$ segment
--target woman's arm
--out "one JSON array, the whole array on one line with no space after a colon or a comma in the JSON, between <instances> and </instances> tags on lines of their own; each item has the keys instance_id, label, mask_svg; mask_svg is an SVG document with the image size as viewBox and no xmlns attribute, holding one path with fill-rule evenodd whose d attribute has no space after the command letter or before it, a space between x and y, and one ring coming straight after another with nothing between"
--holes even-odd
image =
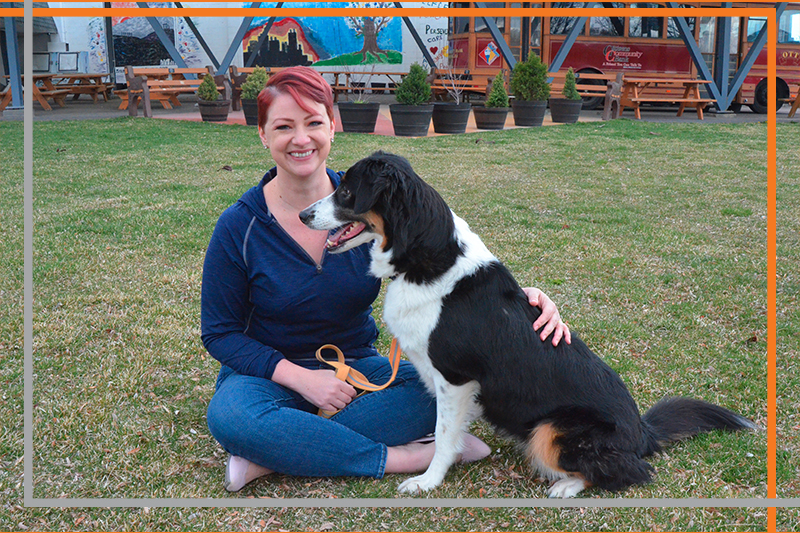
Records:
<instances>
[{"instance_id":1,"label":"woman's arm","mask_svg":"<svg viewBox=\"0 0 800 533\"><path fill-rule=\"evenodd\" d=\"M571 336L569 328L561 319L560 314L556 306L548 296L540 290L536 288L522 288L532 306L539 307L542 311L540 317L534 322L533 327L536 332L544 326L540 334L540 338L544 341L553 332L552 345L557 346L563 337L567 344L571 344Z\"/></svg>"}]
</instances>

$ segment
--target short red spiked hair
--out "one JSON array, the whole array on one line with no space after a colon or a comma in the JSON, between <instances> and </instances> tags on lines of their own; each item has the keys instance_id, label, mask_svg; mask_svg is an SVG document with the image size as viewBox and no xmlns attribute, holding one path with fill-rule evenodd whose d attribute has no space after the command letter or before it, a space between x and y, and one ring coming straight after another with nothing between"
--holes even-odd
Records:
<instances>
[{"instance_id":1,"label":"short red spiked hair","mask_svg":"<svg viewBox=\"0 0 800 533\"><path fill-rule=\"evenodd\" d=\"M323 104L331 121L334 119L332 90L328 82L313 68L302 66L294 66L282 70L270 76L265 88L259 94L257 99L258 105L258 127L263 130L266 124L269 109L276 96L283 94L289 94L296 101L299 106L307 111L312 112L306 106L304 99L311 100Z\"/></svg>"}]
</instances>

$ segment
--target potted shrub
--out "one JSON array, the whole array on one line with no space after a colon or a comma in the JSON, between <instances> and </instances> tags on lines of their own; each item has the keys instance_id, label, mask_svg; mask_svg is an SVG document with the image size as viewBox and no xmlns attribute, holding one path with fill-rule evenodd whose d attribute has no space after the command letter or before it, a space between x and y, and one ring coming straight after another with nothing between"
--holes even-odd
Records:
<instances>
[{"instance_id":1,"label":"potted shrub","mask_svg":"<svg viewBox=\"0 0 800 533\"><path fill-rule=\"evenodd\" d=\"M583 102L581 97L576 88L576 79L572 68L570 67L566 75L563 90L562 88L563 98L550 98L549 102L552 122L560 123L574 123L578 121Z\"/></svg>"},{"instance_id":2,"label":"potted shrub","mask_svg":"<svg viewBox=\"0 0 800 533\"><path fill-rule=\"evenodd\" d=\"M370 81L375 71L375 64L370 72L361 73L358 81L351 82L352 90L352 96L350 102L341 102L337 104L343 132L371 133L374 132L381 104L368 101L367 89L370 85ZM352 78L352 73L348 75Z\"/></svg>"},{"instance_id":3,"label":"potted shrub","mask_svg":"<svg viewBox=\"0 0 800 533\"><path fill-rule=\"evenodd\" d=\"M472 106L469 102L462 101L463 85L463 78L454 72L452 68L448 67L442 79L443 84L451 101L441 102L434 102L433 114L432 116L434 131L437 133L456 134L465 132Z\"/></svg>"},{"instance_id":4,"label":"potted shrub","mask_svg":"<svg viewBox=\"0 0 800 533\"><path fill-rule=\"evenodd\" d=\"M413 63L409 72L398 85L395 92L395 96L398 103L389 105L395 136L427 136L433 112L433 104L429 103L431 95L431 86L426 80L427 74L421 65Z\"/></svg>"},{"instance_id":5,"label":"potted shrub","mask_svg":"<svg viewBox=\"0 0 800 533\"><path fill-rule=\"evenodd\" d=\"M213 75L206 75L199 86L197 92L199 99L198 103L201 115L203 121L222 122L226 122L231 101L228 99L220 99L220 94L216 87L216 83Z\"/></svg>"},{"instance_id":6,"label":"potted shrub","mask_svg":"<svg viewBox=\"0 0 800 533\"><path fill-rule=\"evenodd\" d=\"M526 61L517 63L512 72L510 83L510 88L515 98L512 103L512 107L515 125L520 126L541 126L546 112L547 102L550 95L550 87L548 80L547 66L541 60L538 55L532 53Z\"/></svg>"},{"instance_id":7,"label":"potted shrub","mask_svg":"<svg viewBox=\"0 0 800 533\"><path fill-rule=\"evenodd\" d=\"M504 85L503 74L501 70L493 80L491 89L482 107L476 104L473 109L477 129L503 130L509 110L509 98Z\"/></svg>"},{"instance_id":8,"label":"potted shrub","mask_svg":"<svg viewBox=\"0 0 800 533\"><path fill-rule=\"evenodd\" d=\"M242 107L247 125L257 125L258 117L258 111L257 98L260 92L264 89L269 77L264 67L255 67L254 71L247 76L246 80L241 87L241 95Z\"/></svg>"}]
</instances>

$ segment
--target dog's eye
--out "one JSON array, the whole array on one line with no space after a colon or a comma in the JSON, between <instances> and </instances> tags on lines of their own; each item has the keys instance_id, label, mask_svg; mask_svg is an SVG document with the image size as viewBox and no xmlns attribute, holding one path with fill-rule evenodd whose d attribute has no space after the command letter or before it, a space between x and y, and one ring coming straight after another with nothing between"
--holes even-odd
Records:
<instances>
[{"instance_id":1,"label":"dog's eye","mask_svg":"<svg viewBox=\"0 0 800 533\"><path fill-rule=\"evenodd\" d=\"M340 197L344 200L348 200L350 199L352 195L351 191L347 188L346 187L342 187L341 189L340 187Z\"/></svg>"}]
</instances>

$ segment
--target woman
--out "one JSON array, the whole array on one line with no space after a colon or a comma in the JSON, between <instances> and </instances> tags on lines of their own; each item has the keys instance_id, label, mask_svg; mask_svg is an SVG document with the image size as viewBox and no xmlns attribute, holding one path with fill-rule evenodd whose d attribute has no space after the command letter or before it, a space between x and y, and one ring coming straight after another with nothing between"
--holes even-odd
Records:
<instances>
[{"instance_id":1,"label":"woman","mask_svg":"<svg viewBox=\"0 0 800 533\"><path fill-rule=\"evenodd\" d=\"M259 97L259 136L277 164L261 181L221 215L213 234L205 258L202 289L202 339L208 352L222 364L215 392L208 409L208 423L212 434L231 456L226 467L226 490L237 491L253 479L274 471L292 475L315 476L382 476L387 473L413 473L428 468L436 444L422 438L435 428L435 403L408 362L403 361L391 387L358 397L353 387L335 377L333 371L322 367L313 354L324 343L336 344L345 354L347 363L377 385L387 382L391 373L389 362L373 346L378 333L370 308L379 291L381 281L368 275L369 253L366 245L339 255L325 253L326 232L310 230L297 217L303 208L332 193L342 176L325 166L334 138L333 102L330 86L314 69L294 66L273 75ZM552 331L554 345L563 337L569 343L569 331L551 300L536 289L525 289L532 304L542 307L542 315L533 326L545 339ZM473 435L465 434L462 462L488 456L489 448ZM316 415L319 408L330 411L341 410L329 420Z\"/></svg>"}]
</instances>

